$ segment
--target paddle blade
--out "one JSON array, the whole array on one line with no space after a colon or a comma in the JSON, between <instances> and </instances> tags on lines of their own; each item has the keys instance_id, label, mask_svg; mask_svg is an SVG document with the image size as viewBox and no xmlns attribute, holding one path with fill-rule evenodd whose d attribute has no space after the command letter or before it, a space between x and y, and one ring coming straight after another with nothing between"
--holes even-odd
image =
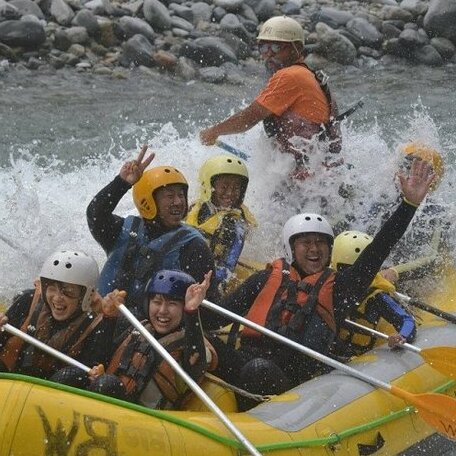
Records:
<instances>
[{"instance_id":1,"label":"paddle blade","mask_svg":"<svg viewBox=\"0 0 456 456\"><path fill-rule=\"evenodd\" d=\"M415 407L419 415L424 421L438 432L444 435L448 438L456 441L456 399L442 394L434 393L429 393L413 394L392 385L390 392L395 395L400 397Z\"/></svg>"},{"instance_id":2,"label":"paddle blade","mask_svg":"<svg viewBox=\"0 0 456 456\"><path fill-rule=\"evenodd\" d=\"M445 347L434 347L422 349L421 350L420 354L426 362L436 370L453 379L456 379L456 347Z\"/></svg>"}]
</instances>

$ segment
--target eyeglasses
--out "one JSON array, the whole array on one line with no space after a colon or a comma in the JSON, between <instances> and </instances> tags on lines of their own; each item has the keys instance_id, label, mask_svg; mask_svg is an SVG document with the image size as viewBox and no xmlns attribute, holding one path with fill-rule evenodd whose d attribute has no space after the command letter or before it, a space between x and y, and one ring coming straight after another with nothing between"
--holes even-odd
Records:
<instances>
[{"instance_id":1,"label":"eyeglasses","mask_svg":"<svg viewBox=\"0 0 456 456\"><path fill-rule=\"evenodd\" d=\"M282 48L284 43L262 43L258 44L258 49L261 54L264 54L270 51L274 54L278 53Z\"/></svg>"}]
</instances>

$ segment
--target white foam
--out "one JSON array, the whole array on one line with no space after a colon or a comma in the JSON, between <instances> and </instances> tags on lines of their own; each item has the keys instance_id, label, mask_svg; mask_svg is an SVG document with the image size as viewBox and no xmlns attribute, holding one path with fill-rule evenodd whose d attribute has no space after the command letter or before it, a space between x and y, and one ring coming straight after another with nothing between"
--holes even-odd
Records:
<instances>
[{"instance_id":1,"label":"white foam","mask_svg":"<svg viewBox=\"0 0 456 456\"><path fill-rule=\"evenodd\" d=\"M260 227L246 244L245 253L249 258L264 261L282 254L280 238L281 228L287 218L300 210L303 201L307 199L304 210L326 213L332 221L342 219L346 213L354 213L359 223L356 229L364 229L361 216L371 204L384 194L386 199L393 199L396 192L393 176L400 158L397 145L412 140L421 140L441 150L446 164L446 175L434 198L446 206L449 214L454 215L454 199L451 183L454 179L454 144L445 144L439 136L439 131L426 109L417 105L407 118L400 119L394 137L386 137L375 120L362 128L356 128L349 124L343 126L344 139L343 152L346 162L355 165L349 172L345 167L329 172L321 172L318 176L300 183L292 193L285 193L285 200L281 202L273 201L271 195L293 166L293 158L278 153L259 125L245 134L223 137L225 141L251 156L249 160L250 183L245 202L257 217ZM85 210L92 197L117 174L124 160L135 157L138 149L117 153L114 139L106 152L71 169L56 158L37 158L31 153L32 147L19 150L11 157L10 166L0 169L0 183L3 197L0 201L0 241L2 252L0 263L1 275L0 296L9 300L15 292L31 286L44 259L55 250L63 248L82 249L95 256L101 268L105 258L104 253L92 238L87 227ZM181 137L171 123L163 126L158 134L147 141L157 155L152 165L172 164L184 173L190 184L190 201L197 196L197 172L202 163L211 155L225 152L215 147L203 147L195 134ZM337 190L341 182L355 186L355 194L350 203L338 195ZM115 212L121 215L136 212L130 194L121 201ZM138 147L147 137L148 125L130 127L127 122L125 130L138 129ZM319 208L321 195L329 201L326 209Z\"/></svg>"}]
</instances>

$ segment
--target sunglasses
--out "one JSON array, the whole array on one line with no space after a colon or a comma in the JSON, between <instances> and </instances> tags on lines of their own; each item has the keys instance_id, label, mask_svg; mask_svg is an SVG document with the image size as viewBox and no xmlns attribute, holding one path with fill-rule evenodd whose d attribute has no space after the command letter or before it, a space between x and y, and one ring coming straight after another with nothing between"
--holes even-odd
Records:
<instances>
[{"instance_id":1,"label":"sunglasses","mask_svg":"<svg viewBox=\"0 0 456 456\"><path fill-rule=\"evenodd\" d=\"M260 53L264 54L270 51L275 54L279 52L282 48L283 47L283 43L262 43L258 45L258 49Z\"/></svg>"}]
</instances>

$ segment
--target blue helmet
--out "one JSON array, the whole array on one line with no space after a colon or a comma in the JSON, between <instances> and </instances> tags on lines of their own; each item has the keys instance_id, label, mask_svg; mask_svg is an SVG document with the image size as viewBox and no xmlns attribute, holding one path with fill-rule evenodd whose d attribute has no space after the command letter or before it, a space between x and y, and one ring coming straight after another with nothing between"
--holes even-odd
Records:
<instances>
[{"instance_id":1,"label":"blue helmet","mask_svg":"<svg viewBox=\"0 0 456 456\"><path fill-rule=\"evenodd\" d=\"M161 294L180 300L184 300L188 287L196 282L193 277L186 273L176 270L160 270L154 274L148 282L145 288L145 293L147 297L156 294Z\"/></svg>"}]
</instances>

